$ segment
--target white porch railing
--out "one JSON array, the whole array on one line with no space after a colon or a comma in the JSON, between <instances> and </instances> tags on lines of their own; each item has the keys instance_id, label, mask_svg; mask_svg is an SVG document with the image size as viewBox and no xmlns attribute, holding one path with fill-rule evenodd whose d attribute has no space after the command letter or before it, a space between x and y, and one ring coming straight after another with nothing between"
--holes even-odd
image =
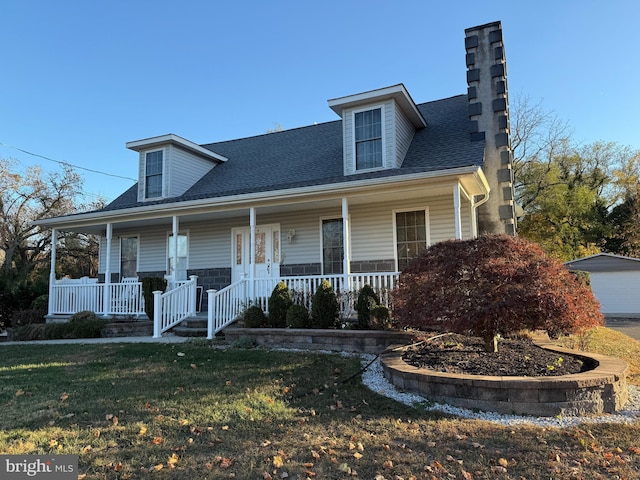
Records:
<instances>
[{"instance_id":1,"label":"white porch railing","mask_svg":"<svg viewBox=\"0 0 640 480\"><path fill-rule=\"evenodd\" d=\"M89 310L101 315L136 316L144 315L144 302L141 282L112 283L108 285L109 300L105 308L104 296L106 285L97 283L97 279L63 279L58 281L50 287L50 302L49 315L71 315L80 311Z\"/></svg>"},{"instance_id":2,"label":"white porch railing","mask_svg":"<svg viewBox=\"0 0 640 480\"><path fill-rule=\"evenodd\" d=\"M254 296L250 299L250 280L245 279L235 283L217 292L213 290L208 290L208 334L207 338L212 339L214 335L236 320L246 306L254 304L259 306L268 314L268 299L276 285L280 281L284 281L294 297L294 301L310 309L313 296L323 279L329 281L337 295L341 310L341 315L348 318L353 312L359 290L365 285L370 285L380 298L380 302L391 309L392 303L391 292L397 283L400 272L349 274L348 279L348 285L345 289L345 276L340 274L330 275L295 276L254 280Z\"/></svg>"},{"instance_id":3,"label":"white porch railing","mask_svg":"<svg viewBox=\"0 0 640 480\"><path fill-rule=\"evenodd\" d=\"M154 292L154 338L160 337L162 333L177 325L187 318L196 314L196 299L197 277L192 275L189 281L181 282L174 288L164 293L158 291Z\"/></svg>"}]
</instances>

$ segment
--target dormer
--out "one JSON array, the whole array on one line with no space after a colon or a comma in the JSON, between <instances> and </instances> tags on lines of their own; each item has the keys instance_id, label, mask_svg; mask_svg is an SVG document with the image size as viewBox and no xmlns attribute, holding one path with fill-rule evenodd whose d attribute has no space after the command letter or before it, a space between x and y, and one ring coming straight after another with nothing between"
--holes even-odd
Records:
<instances>
[{"instance_id":1,"label":"dormer","mask_svg":"<svg viewBox=\"0 0 640 480\"><path fill-rule=\"evenodd\" d=\"M139 168L138 201L143 202L175 197L182 195L208 172L218 164L227 161L226 158L185 139L173 134L165 135L126 143L126 147L139 153Z\"/></svg>"},{"instance_id":2,"label":"dormer","mask_svg":"<svg viewBox=\"0 0 640 480\"><path fill-rule=\"evenodd\" d=\"M378 170L397 168L401 166L416 131L427 126L427 122L422 115L403 84L334 99L328 101L329 107L342 118L343 130L343 154L345 175L349 175Z\"/></svg>"}]
</instances>

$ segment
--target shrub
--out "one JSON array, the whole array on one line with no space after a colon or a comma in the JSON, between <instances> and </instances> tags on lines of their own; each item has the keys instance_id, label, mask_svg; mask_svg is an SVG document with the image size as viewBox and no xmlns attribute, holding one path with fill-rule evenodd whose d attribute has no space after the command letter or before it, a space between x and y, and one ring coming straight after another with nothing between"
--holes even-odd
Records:
<instances>
[{"instance_id":1,"label":"shrub","mask_svg":"<svg viewBox=\"0 0 640 480\"><path fill-rule=\"evenodd\" d=\"M246 309L243 318L244 322L244 326L248 328L260 328L266 326L267 318L263 311L260 307L256 305L252 305Z\"/></svg>"},{"instance_id":2,"label":"shrub","mask_svg":"<svg viewBox=\"0 0 640 480\"><path fill-rule=\"evenodd\" d=\"M49 294L44 294L40 295L34 299L31 305L32 310L33 309L48 309Z\"/></svg>"},{"instance_id":3,"label":"shrub","mask_svg":"<svg viewBox=\"0 0 640 480\"><path fill-rule=\"evenodd\" d=\"M37 324L41 324L45 323L45 316L47 312L46 309L38 308L34 308L32 309L18 310L13 313L12 317L11 322L14 327L18 327L26 325Z\"/></svg>"},{"instance_id":4,"label":"shrub","mask_svg":"<svg viewBox=\"0 0 640 480\"><path fill-rule=\"evenodd\" d=\"M46 327L44 323L37 324L28 324L16 327L10 332L8 340L13 341L24 341L41 340L45 339L44 331Z\"/></svg>"},{"instance_id":5,"label":"shrub","mask_svg":"<svg viewBox=\"0 0 640 480\"><path fill-rule=\"evenodd\" d=\"M156 277L145 277L141 279L142 285L145 312L148 318L153 321L154 317L154 298L153 291L165 291L167 286L167 282L164 278Z\"/></svg>"},{"instance_id":6,"label":"shrub","mask_svg":"<svg viewBox=\"0 0 640 480\"><path fill-rule=\"evenodd\" d=\"M358 297L356 304L356 307L358 319L358 328L362 329L366 329L370 328L371 311L380 303L379 298L374 291L372 287L368 285L364 285L360 291Z\"/></svg>"},{"instance_id":7,"label":"shrub","mask_svg":"<svg viewBox=\"0 0 640 480\"><path fill-rule=\"evenodd\" d=\"M335 293L330 283L326 280L322 280L315 293L312 300L311 325L314 328L331 328L335 326L339 317L339 307Z\"/></svg>"},{"instance_id":8,"label":"shrub","mask_svg":"<svg viewBox=\"0 0 640 480\"><path fill-rule=\"evenodd\" d=\"M540 247L521 238L504 235L489 235L466 241L452 240L435 244L426 250L401 273L398 286L394 294L395 319L401 326L419 328L439 328L461 333L472 333L485 339L488 352L497 350L496 338L524 328L546 330L552 337L562 333L577 333L587 328L604 324L599 306L590 289L572 275L561 262L546 256Z\"/></svg>"},{"instance_id":9,"label":"shrub","mask_svg":"<svg viewBox=\"0 0 640 480\"><path fill-rule=\"evenodd\" d=\"M94 312L83 311L77 313L70 318L69 322L61 323L56 323L46 324L44 328L44 335L45 339L86 338L100 338L102 335L102 331L107 322L103 320L98 319Z\"/></svg>"},{"instance_id":10,"label":"shrub","mask_svg":"<svg viewBox=\"0 0 640 480\"><path fill-rule=\"evenodd\" d=\"M376 329L383 329L390 328L390 311L386 306L382 305L377 305L371 309L370 314L370 319L369 324L371 328Z\"/></svg>"},{"instance_id":11,"label":"shrub","mask_svg":"<svg viewBox=\"0 0 640 480\"><path fill-rule=\"evenodd\" d=\"M268 325L271 327L285 327L287 323L286 319L287 311L293 303L290 292L284 281L279 281L268 300Z\"/></svg>"},{"instance_id":12,"label":"shrub","mask_svg":"<svg viewBox=\"0 0 640 480\"><path fill-rule=\"evenodd\" d=\"M309 313L305 307L301 305L294 304L287 310L286 319L286 323L287 327L292 328L309 328L311 324Z\"/></svg>"}]
</instances>

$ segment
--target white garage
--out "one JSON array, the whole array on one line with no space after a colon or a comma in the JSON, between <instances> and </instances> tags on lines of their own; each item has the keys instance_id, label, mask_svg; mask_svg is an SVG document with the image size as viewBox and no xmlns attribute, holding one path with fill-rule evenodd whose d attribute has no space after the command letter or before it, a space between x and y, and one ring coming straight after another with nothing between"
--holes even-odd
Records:
<instances>
[{"instance_id":1,"label":"white garage","mask_svg":"<svg viewBox=\"0 0 640 480\"><path fill-rule=\"evenodd\" d=\"M640 259L603 253L567 262L565 264L569 270L585 271L590 273L592 291L602 306L602 313L611 317L619 316L640 317Z\"/></svg>"}]
</instances>

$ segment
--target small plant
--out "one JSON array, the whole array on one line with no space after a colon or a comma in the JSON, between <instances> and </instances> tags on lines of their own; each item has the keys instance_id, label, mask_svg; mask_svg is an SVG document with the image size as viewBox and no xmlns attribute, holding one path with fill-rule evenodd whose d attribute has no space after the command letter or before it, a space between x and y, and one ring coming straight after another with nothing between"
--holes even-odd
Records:
<instances>
[{"instance_id":1,"label":"small plant","mask_svg":"<svg viewBox=\"0 0 640 480\"><path fill-rule=\"evenodd\" d=\"M267 321L267 318L263 311L260 307L256 305L252 305L246 309L245 313L243 318L245 327L250 328L261 328L265 326Z\"/></svg>"},{"instance_id":2,"label":"small plant","mask_svg":"<svg viewBox=\"0 0 640 480\"><path fill-rule=\"evenodd\" d=\"M379 305L380 301L373 289L370 285L364 285L360 291L358 297L356 307L358 318L358 328L363 329L367 329L371 327L370 323L371 319L371 313L374 308Z\"/></svg>"},{"instance_id":3,"label":"small plant","mask_svg":"<svg viewBox=\"0 0 640 480\"><path fill-rule=\"evenodd\" d=\"M287 326L287 322L286 318L288 309L292 306L293 303L291 294L285 282L279 281L268 300L268 326L278 328Z\"/></svg>"},{"instance_id":4,"label":"small plant","mask_svg":"<svg viewBox=\"0 0 640 480\"><path fill-rule=\"evenodd\" d=\"M323 329L335 327L339 318L339 305L337 301L336 295L330 283L326 280L322 280L313 297L312 306L311 322L312 328L319 328Z\"/></svg>"},{"instance_id":5,"label":"small plant","mask_svg":"<svg viewBox=\"0 0 640 480\"><path fill-rule=\"evenodd\" d=\"M301 305L293 304L288 310L286 316L286 323L287 327L292 328L309 328L311 325L311 321L309 315L309 313L305 307Z\"/></svg>"},{"instance_id":6,"label":"small plant","mask_svg":"<svg viewBox=\"0 0 640 480\"><path fill-rule=\"evenodd\" d=\"M95 321L99 319L95 313L96 312L86 310L84 311L80 311L72 315L69 320L71 322Z\"/></svg>"},{"instance_id":7,"label":"small plant","mask_svg":"<svg viewBox=\"0 0 640 480\"><path fill-rule=\"evenodd\" d=\"M249 336L242 336L232 343L232 347L239 349L252 349L257 346L257 342L253 337Z\"/></svg>"},{"instance_id":8,"label":"small plant","mask_svg":"<svg viewBox=\"0 0 640 480\"><path fill-rule=\"evenodd\" d=\"M371 310L370 314L371 314L369 323L371 328L376 329L386 329L391 328L391 318L389 309L383 305L377 305Z\"/></svg>"},{"instance_id":9,"label":"small plant","mask_svg":"<svg viewBox=\"0 0 640 480\"><path fill-rule=\"evenodd\" d=\"M68 322L62 323L53 323L44 325L44 339L83 338L98 338L102 337L102 331L107 322L99 319L94 312L88 311L82 311L73 315Z\"/></svg>"}]
</instances>

